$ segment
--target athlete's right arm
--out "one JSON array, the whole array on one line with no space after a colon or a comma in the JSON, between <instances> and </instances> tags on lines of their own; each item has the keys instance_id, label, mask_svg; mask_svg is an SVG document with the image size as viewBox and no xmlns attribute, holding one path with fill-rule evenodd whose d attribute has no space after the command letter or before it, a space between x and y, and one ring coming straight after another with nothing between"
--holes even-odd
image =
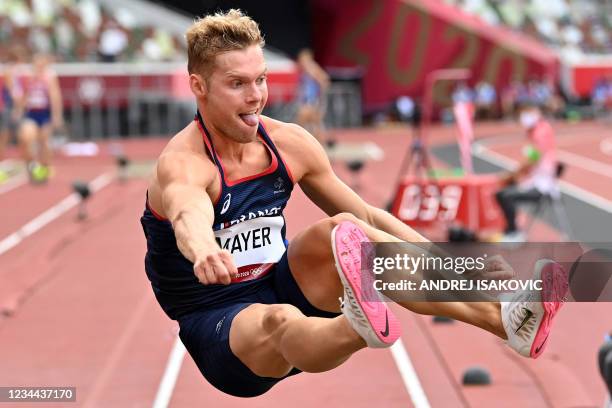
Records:
<instances>
[{"instance_id":1,"label":"athlete's right arm","mask_svg":"<svg viewBox=\"0 0 612 408\"><path fill-rule=\"evenodd\" d=\"M178 247L182 254L194 264L194 273L202 284L229 284L232 276L237 275L237 270L230 252L221 249L217 243L213 232L214 210L212 202L206 190L214 180L215 175L205 161L193 153L179 152L170 152L162 155L158 161L157 176L161 193L161 202L165 214L172 224L175 234Z\"/></svg>"}]
</instances>

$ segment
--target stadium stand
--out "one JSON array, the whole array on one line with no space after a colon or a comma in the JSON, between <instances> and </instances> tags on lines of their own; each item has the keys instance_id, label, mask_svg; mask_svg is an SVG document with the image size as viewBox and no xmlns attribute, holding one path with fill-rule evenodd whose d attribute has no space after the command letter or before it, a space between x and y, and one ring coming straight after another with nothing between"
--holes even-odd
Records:
<instances>
[{"instance_id":1,"label":"stadium stand","mask_svg":"<svg viewBox=\"0 0 612 408\"><path fill-rule=\"evenodd\" d=\"M515 30L528 34L552 47L571 52L576 50L590 54L606 54L612 52L612 39L610 32L612 25L611 15L612 5L603 0L579 0L575 1L555 0L544 2L529 0L511 0L507 1L487 0L446 0L446 3L456 6L468 13L477 15L489 24L507 26Z\"/></svg>"},{"instance_id":2,"label":"stadium stand","mask_svg":"<svg viewBox=\"0 0 612 408\"><path fill-rule=\"evenodd\" d=\"M162 5L140 0L0 0L0 43L20 44L32 55L43 52L53 55L55 62L53 68L57 72L64 97L64 108L68 123L66 138L84 140L119 136L161 135L175 132L193 116L194 108L187 78L184 31L194 19ZM293 99L298 74L292 60L279 53L267 48L266 57L269 63L270 111L281 117L288 108L285 103ZM0 63L6 61L10 47L0 47Z\"/></svg>"},{"instance_id":3,"label":"stadium stand","mask_svg":"<svg viewBox=\"0 0 612 408\"><path fill-rule=\"evenodd\" d=\"M88 0L8 0L0 2L0 41L4 42L10 40L20 42L32 51L51 53L61 62L127 61L170 61L183 59L184 44L181 30L190 22L188 18L169 11L159 6L137 1L119 2L111 0L96 1ZM0 58L4 59L6 51L3 46L0 50Z\"/></svg>"},{"instance_id":4,"label":"stadium stand","mask_svg":"<svg viewBox=\"0 0 612 408\"><path fill-rule=\"evenodd\" d=\"M429 2L394 0L380 3L369 12L362 5L353 7L333 18L344 2L330 3L314 0L310 3L317 12L314 21L319 39L315 47L316 55L332 72L359 72L359 81L339 83L332 91L341 91L340 104L330 103L328 121L329 126L352 126L361 120L340 121L335 119L350 116L336 106L356 106L348 111L360 116L362 106L369 112L383 109L400 95L417 96L423 92L426 72L448 66L471 69L473 73L468 85L477 91L478 118L511 117L517 103L526 98L538 100L545 111L556 116L567 116L564 101L587 104L586 116L606 113L612 100L609 75L612 70L611 5L601 0L553 0L546 2L531 0L440 0ZM66 107L73 108L76 101L90 99L76 111L91 108L91 94L102 103L101 110L105 110L119 73L147 72L147 67L129 65L150 62L168 64L156 66L155 71L163 71L153 88L170 88L173 100L189 94L187 89L177 90L185 55L183 31L192 18L155 3L138 0L4 0L0 2L0 42L20 43L33 52L47 52L55 55L59 76L67 90ZM395 32L381 31L382 26L365 26L364 42L382 41L379 51L367 50L368 55L385 52L364 67L360 51L354 52L341 27L360 21L365 18L378 18ZM280 85L272 89L272 101L289 101L297 74L289 59L272 51L270 55L281 75ZM428 30L438 33L429 40L440 42L437 59L414 54L410 70L404 69L405 53L417 53L420 47L411 47L410 38L428 38L423 35ZM444 88L434 95L439 105L450 104L450 89ZM142 79L130 81L130 95L143 87L149 91L152 86ZM131 106L122 95L110 97L110 105ZM278 105L270 107L281 116L291 116L291 108ZM422 21L424 24L410 24L405 34L396 29L407 21ZM111 62L129 64L111 68L87 64ZM144 116L131 113L132 122L145 122ZM0 47L0 62L5 60L8 47ZM104 79L99 82L84 77L91 73ZM340 85L357 87L349 95ZM394 42L384 41L390 33L398 39ZM399 40L408 45L400 53ZM403 22L397 19L395 10L400 10ZM100 134L113 134L113 126L109 131L103 130ZM96 89L102 89L104 95L96 94Z\"/></svg>"}]
</instances>

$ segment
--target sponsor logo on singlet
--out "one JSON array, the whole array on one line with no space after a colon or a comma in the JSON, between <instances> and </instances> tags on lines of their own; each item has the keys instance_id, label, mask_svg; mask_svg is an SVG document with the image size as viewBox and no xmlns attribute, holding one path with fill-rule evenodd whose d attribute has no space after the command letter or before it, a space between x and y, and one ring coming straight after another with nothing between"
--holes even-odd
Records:
<instances>
[{"instance_id":1,"label":"sponsor logo on singlet","mask_svg":"<svg viewBox=\"0 0 612 408\"><path fill-rule=\"evenodd\" d=\"M284 180L280 177L278 177L274 184L274 189L273 194L278 194L286 192L286 189L282 187L284 187Z\"/></svg>"},{"instance_id":2,"label":"sponsor logo on singlet","mask_svg":"<svg viewBox=\"0 0 612 408\"><path fill-rule=\"evenodd\" d=\"M220 214L221 215L225 214L228 210L230 206L231 200L231 193L227 193L225 197L224 201Z\"/></svg>"}]
</instances>

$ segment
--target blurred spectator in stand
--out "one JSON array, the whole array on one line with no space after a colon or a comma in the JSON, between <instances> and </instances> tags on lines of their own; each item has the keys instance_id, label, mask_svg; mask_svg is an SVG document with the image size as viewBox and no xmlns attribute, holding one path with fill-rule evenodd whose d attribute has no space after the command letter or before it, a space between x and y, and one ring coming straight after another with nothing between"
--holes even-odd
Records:
<instances>
[{"instance_id":1,"label":"blurred spectator in stand","mask_svg":"<svg viewBox=\"0 0 612 408\"><path fill-rule=\"evenodd\" d=\"M29 48L33 51L47 54L53 52L53 46L51 36L51 29L47 27L39 26L32 26L29 31L28 40Z\"/></svg>"},{"instance_id":2,"label":"blurred spectator in stand","mask_svg":"<svg viewBox=\"0 0 612 408\"><path fill-rule=\"evenodd\" d=\"M114 62L118 60L127 47L129 39L126 30L121 27L117 21L112 18L108 18L103 24L100 31L98 47L98 53L102 62Z\"/></svg>"},{"instance_id":3,"label":"blurred spectator in stand","mask_svg":"<svg viewBox=\"0 0 612 408\"><path fill-rule=\"evenodd\" d=\"M527 91L527 96L529 100L536 104L541 108L545 106L548 102L551 96L551 89L542 81L535 77L532 77L528 82L526 87Z\"/></svg>"},{"instance_id":4,"label":"blurred spectator in stand","mask_svg":"<svg viewBox=\"0 0 612 408\"><path fill-rule=\"evenodd\" d=\"M591 35L598 48L604 53L609 53L612 45L612 40L609 29L604 22L597 22L593 24L591 31Z\"/></svg>"},{"instance_id":5,"label":"blurred spectator in stand","mask_svg":"<svg viewBox=\"0 0 612 408\"><path fill-rule=\"evenodd\" d=\"M612 106L612 78L608 77L600 77L596 82L592 90L591 95L591 102L593 106L596 116L600 116L606 113Z\"/></svg>"},{"instance_id":6,"label":"blurred spectator in stand","mask_svg":"<svg viewBox=\"0 0 612 408\"><path fill-rule=\"evenodd\" d=\"M74 61L76 58L76 51L79 35L83 30L82 30L79 17L73 12L68 7L64 6L55 23L53 29L53 35L55 39L55 51L60 60L65 61Z\"/></svg>"},{"instance_id":7,"label":"blurred spectator in stand","mask_svg":"<svg viewBox=\"0 0 612 408\"><path fill-rule=\"evenodd\" d=\"M537 104L545 115L558 116L563 108L563 102L560 96L555 91L554 87L551 82L544 79L539 79L534 77L529 82L527 86L527 99Z\"/></svg>"},{"instance_id":8,"label":"blurred spectator in stand","mask_svg":"<svg viewBox=\"0 0 612 408\"><path fill-rule=\"evenodd\" d=\"M138 59L149 61L160 61L162 58L162 53L161 48L155 40L155 30L152 26L145 29L146 37L142 41L140 50L138 55Z\"/></svg>"},{"instance_id":9,"label":"blurred spectator in stand","mask_svg":"<svg viewBox=\"0 0 612 408\"><path fill-rule=\"evenodd\" d=\"M487 23L493 25L504 25L516 31L534 38L556 48L562 48L563 53L571 53L579 56L583 53L603 54L610 53L612 49L610 10L609 1L598 0L471 0L445 0L445 2L460 8L464 11L477 16Z\"/></svg>"},{"instance_id":10,"label":"blurred spectator in stand","mask_svg":"<svg viewBox=\"0 0 612 408\"><path fill-rule=\"evenodd\" d=\"M517 109L519 102L527 99L527 94L524 86L519 79L515 78L503 90L501 94L501 104L502 114L505 119L513 119Z\"/></svg>"},{"instance_id":11,"label":"blurred spectator in stand","mask_svg":"<svg viewBox=\"0 0 612 408\"><path fill-rule=\"evenodd\" d=\"M546 93L548 94L548 98L545 103L543 107L545 113L554 117L561 117L565 109L565 102L561 96L557 88L554 84L552 80L543 78L541 81L541 86L546 88Z\"/></svg>"},{"instance_id":12,"label":"blurred spectator in stand","mask_svg":"<svg viewBox=\"0 0 612 408\"><path fill-rule=\"evenodd\" d=\"M76 60L83 62L93 62L98 61L99 57L98 51L98 47L99 43L95 37L82 36L78 41L76 51L75 49Z\"/></svg>"},{"instance_id":13,"label":"blurred spectator in stand","mask_svg":"<svg viewBox=\"0 0 612 408\"><path fill-rule=\"evenodd\" d=\"M3 45L5 44L11 44L14 40L12 37L13 27L12 23L8 16L4 14L0 11L0 43L4 46L0 46L0 60L4 61L9 59L10 48Z\"/></svg>"},{"instance_id":14,"label":"blurred spectator in stand","mask_svg":"<svg viewBox=\"0 0 612 408\"><path fill-rule=\"evenodd\" d=\"M138 59L155 62L160 61L169 61L173 59L177 56L177 51L173 37L169 33L163 30L150 27L145 30L146 37L142 42L139 52L137 53Z\"/></svg>"},{"instance_id":15,"label":"blurred spectator in stand","mask_svg":"<svg viewBox=\"0 0 612 408\"><path fill-rule=\"evenodd\" d=\"M418 107L414 99L405 95L403 95L396 98L390 110L395 118L401 122L414 124L414 118L417 114Z\"/></svg>"},{"instance_id":16,"label":"blurred spectator in stand","mask_svg":"<svg viewBox=\"0 0 612 408\"><path fill-rule=\"evenodd\" d=\"M24 43L34 52L52 53L61 61L69 62L78 61L88 62L101 61L131 60L138 55L145 59L152 60L142 55L156 55L155 60L171 60L183 57L175 51L185 46L178 36L171 35L159 26L148 30L154 32L146 46L149 51L145 53L138 53L146 36L137 37L134 33L143 33L148 29L146 15L138 16L123 8L110 11L105 9L98 0L0 0L0 59L6 59L7 48L1 45L12 43Z\"/></svg>"},{"instance_id":17,"label":"blurred spectator in stand","mask_svg":"<svg viewBox=\"0 0 612 408\"><path fill-rule=\"evenodd\" d=\"M32 16L27 3L21 0L13 0L6 3L6 14L11 23L11 28L10 41L16 41L20 43L27 43L29 35L29 31L32 24ZM2 0L0 4L4 3Z\"/></svg>"},{"instance_id":18,"label":"blurred spectator in stand","mask_svg":"<svg viewBox=\"0 0 612 408\"><path fill-rule=\"evenodd\" d=\"M583 39L583 33L576 25L572 23L571 19L567 19L562 22L561 37L562 41L566 46L573 47L579 47L579 46Z\"/></svg>"},{"instance_id":19,"label":"blurred spectator in stand","mask_svg":"<svg viewBox=\"0 0 612 408\"><path fill-rule=\"evenodd\" d=\"M482 80L476 85L475 92L475 96L476 118L481 119L491 119L496 117L496 110L497 94L493 85L486 81Z\"/></svg>"},{"instance_id":20,"label":"blurred spectator in stand","mask_svg":"<svg viewBox=\"0 0 612 408\"><path fill-rule=\"evenodd\" d=\"M466 81L459 81L455 87L452 94L452 99L453 103L464 102L474 103L474 98L475 97L474 92L468 85Z\"/></svg>"},{"instance_id":21,"label":"blurred spectator in stand","mask_svg":"<svg viewBox=\"0 0 612 408\"><path fill-rule=\"evenodd\" d=\"M503 22L510 27L515 30L520 30L525 22L527 16L524 11L524 3L522 4L517 1L505 1L501 0L496 2L496 7L501 17Z\"/></svg>"}]
</instances>

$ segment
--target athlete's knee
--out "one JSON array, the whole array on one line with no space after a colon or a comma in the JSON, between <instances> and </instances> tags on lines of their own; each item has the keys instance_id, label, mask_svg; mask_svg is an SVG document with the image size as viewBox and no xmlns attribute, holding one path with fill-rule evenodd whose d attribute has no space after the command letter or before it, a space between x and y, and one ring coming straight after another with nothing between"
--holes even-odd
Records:
<instances>
[{"instance_id":1,"label":"athlete's knee","mask_svg":"<svg viewBox=\"0 0 612 408\"><path fill-rule=\"evenodd\" d=\"M263 327L266 332L271 333L285 328L289 322L304 316L298 308L288 304L269 305L263 317Z\"/></svg>"},{"instance_id":2,"label":"athlete's knee","mask_svg":"<svg viewBox=\"0 0 612 408\"><path fill-rule=\"evenodd\" d=\"M353 214L344 212L335 215L331 217L325 218L320 220L307 230L309 233L309 238L312 238L312 233L321 234L328 236L335 227L345 221L349 221L358 224L359 220Z\"/></svg>"},{"instance_id":3,"label":"athlete's knee","mask_svg":"<svg viewBox=\"0 0 612 408\"><path fill-rule=\"evenodd\" d=\"M346 221L358 224L359 220L356 216L351 213L345 212L343 212L330 217L330 220L334 227Z\"/></svg>"},{"instance_id":4,"label":"athlete's knee","mask_svg":"<svg viewBox=\"0 0 612 408\"><path fill-rule=\"evenodd\" d=\"M31 122L24 122L19 129L18 134L18 138L20 142L24 143L28 143L34 140L36 136L37 130L35 124Z\"/></svg>"},{"instance_id":5,"label":"athlete's knee","mask_svg":"<svg viewBox=\"0 0 612 408\"><path fill-rule=\"evenodd\" d=\"M329 238L333 229L342 223L348 221L359 225L359 219L350 213L344 212L335 215L331 217L325 218L319 221L309 230L311 232L308 234L309 238L314 238L309 242L315 242L320 249L324 251L324 255L328 256L331 252L327 250L330 249L328 237ZM313 248L314 248L311 243L309 246L309 253L305 255L310 257L314 257Z\"/></svg>"}]
</instances>

